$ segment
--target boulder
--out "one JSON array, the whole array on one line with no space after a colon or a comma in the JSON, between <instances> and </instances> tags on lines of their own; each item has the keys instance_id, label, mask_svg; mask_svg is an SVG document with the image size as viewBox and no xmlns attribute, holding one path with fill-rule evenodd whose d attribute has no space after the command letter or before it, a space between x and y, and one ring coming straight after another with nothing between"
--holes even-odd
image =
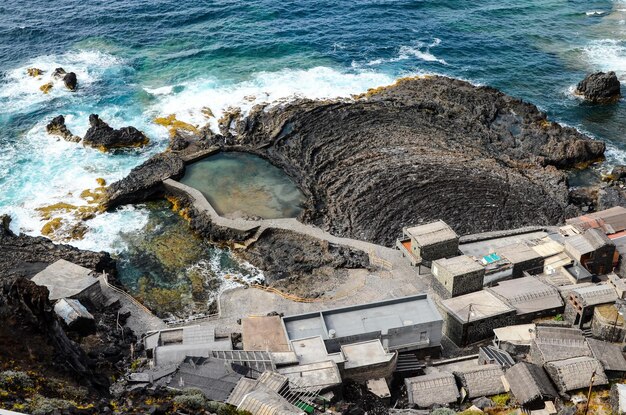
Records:
<instances>
[{"instance_id":1,"label":"boulder","mask_svg":"<svg viewBox=\"0 0 626 415\"><path fill-rule=\"evenodd\" d=\"M63 79L63 78L67 73L62 67L58 67L60 68L57 68L53 71L52 76L53 78L58 80Z\"/></svg>"},{"instance_id":2,"label":"boulder","mask_svg":"<svg viewBox=\"0 0 626 415\"><path fill-rule=\"evenodd\" d=\"M613 180L621 180L625 178L626 178L626 166L622 165L618 165L613 168L611 173L610 175Z\"/></svg>"},{"instance_id":3,"label":"boulder","mask_svg":"<svg viewBox=\"0 0 626 415\"><path fill-rule=\"evenodd\" d=\"M615 73L611 71L606 73L602 72L597 72L589 75L578 84L575 93L582 96L587 100L594 103L602 103L613 102L619 99L621 95L620 90L620 83Z\"/></svg>"},{"instance_id":4,"label":"boulder","mask_svg":"<svg viewBox=\"0 0 626 415\"><path fill-rule=\"evenodd\" d=\"M131 126L118 129L112 128L95 114L91 114L89 117L90 126L83 140L84 144L101 149L102 151L106 151L117 148L142 147L150 141L144 133Z\"/></svg>"},{"instance_id":5,"label":"boulder","mask_svg":"<svg viewBox=\"0 0 626 415\"><path fill-rule=\"evenodd\" d=\"M75 73L74 72L70 72L66 74L65 74L63 78L63 81L66 87L71 91L75 91L77 88L77 77Z\"/></svg>"},{"instance_id":6,"label":"boulder","mask_svg":"<svg viewBox=\"0 0 626 415\"><path fill-rule=\"evenodd\" d=\"M65 120L63 115L59 115L51 120L51 122L46 125L46 131L51 135L56 135L61 137L67 141L74 142L80 142L81 138L77 136L72 134L65 124Z\"/></svg>"}]
</instances>

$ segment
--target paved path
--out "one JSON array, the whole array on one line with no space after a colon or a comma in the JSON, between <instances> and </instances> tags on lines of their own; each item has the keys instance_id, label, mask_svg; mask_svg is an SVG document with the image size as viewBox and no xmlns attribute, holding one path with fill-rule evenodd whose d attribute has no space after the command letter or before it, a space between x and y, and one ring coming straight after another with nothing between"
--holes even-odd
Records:
<instances>
[{"instance_id":1,"label":"paved path","mask_svg":"<svg viewBox=\"0 0 626 415\"><path fill-rule=\"evenodd\" d=\"M220 226L248 232L256 231L254 237L244 244L253 243L263 230L269 228L289 230L328 242L361 250L369 254L371 263L382 268L375 273L365 270L348 270L349 275L345 281L333 287L324 297L324 301L313 303L295 302L276 294L252 288L235 288L222 293L219 299L220 317L198 323L213 327L216 331L225 333L240 331L237 320L248 315L261 315L274 311L287 315L401 297L431 291L425 275L420 275L418 268L412 266L399 250L351 238L337 237L314 226L304 224L293 218L264 220L231 219L220 216L199 190L167 178L163 183L167 189L175 193L182 192L189 197L195 209L206 212L214 223Z\"/></svg>"}]
</instances>

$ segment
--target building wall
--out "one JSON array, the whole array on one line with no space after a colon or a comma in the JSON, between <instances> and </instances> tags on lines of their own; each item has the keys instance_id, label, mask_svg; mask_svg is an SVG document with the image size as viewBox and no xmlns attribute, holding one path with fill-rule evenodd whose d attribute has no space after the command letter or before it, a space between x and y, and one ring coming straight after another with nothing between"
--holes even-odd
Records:
<instances>
[{"instance_id":1,"label":"building wall","mask_svg":"<svg viewBox=\"0 0 626 415\"><path fill-rule=\"evenodd\" d=\"M458 238L447 240L431 245L423 246L419 246L417 242L414 238L411 238L411 244L413 252L416 256L424 261L429 262L437 259L453 257L458 255L458 248L459 242Z\"/></svg>"},{"instance_id":2,"label":"building wall","mask_svg":"<svg viewBox=\"0 0 626 415\"><path fill-rule=\"evenodd\" d=\"M394 357L388 362L385 362L372 365L357 367L358 368L345 369L345 366L341 371L341 378L344 380L350 379L359 382L365 382L370 379L385 378L390 379L392 376L397 364L398 354L396 353Z\"/></svg>"},{"instance_id":3,"label":"building wall","mask_svg":"<svg viewBox=\"0 0 626 415\"><path fill-rule=\"evenodd\" d=\"M516 324L516 318L515 311L510 312L498 315L477 321L473 321L468 323L461 323L453 316L448 313L445 314L446 323L445 332L446 336L456 344L460 346L464 346L470 344L493 337L493 329L503 327L510 325Z\"/></svg>"},{"instance_id":4,"label":"building wall","mask_svg":"<svg viewBox=\"0 0 626 415\"><path fill-rule=\"evenodd\" d=\"M580 259L581 264L590 272L597 275L603 275L611 272L613 268L613 258L615 250L615 245L606 245L585 256Z\"/></svg>"},{"instance_id":5,"label":"building wall","mask_svg":"<svg viewBox=\"0 0 626 415\"><path fill-rule=\"evenodd\" d=\"M616 326L614 321L609 321L602 316L596 308L594 312L591 328L593 337L604 340L614 342L621 342L624 338L626 334L626 328L620 325Z\"/></svg>"},{"instance_id":6,"label":"building wall","mask_svg":"<svg viewBox=\"0 0 626 415\"><path fill-rule=\"evenodd\" d=\"M460 295L467 294L472 292L479 291L483 288L483 283L485 271L486 270L482 269L464 274L455 276L445 268L433 263L432 272L435 277L445 289L449 292L451 297L455 297Z\"/></svg>"},{"instance_id":7,"label":"building wall","mask_svg":"<svg viewBox=\"0 0 626 415\"><path fill-rule=\"evenodd\" d=\"M523 271L531 271L536 270L543 271L544 259L540 257L538 258L534 258L530 260L525 261L513 264L512 273L512 278L520 278L525 276Z\"/></svg>"},{"instance_id":8,"label":"building wall","mask_svg":"<svg viewBox=\"0 0 626 415\"><path fill-rule=\"evenodd\" d=\"M96 282L96 283L92 285L78 294L70 298L79 300L82 303L99 307L105 304L106 300L100 286L100 282Z\"/></svg>"},{"instance_id":9,"label":"building wall","mask_svg":"<svg viewBox=\"0 0 626 415\"><path fill-rule=\"evenodd\" d=\"M553 308L549 309L541 310L535 312L523 314L518 315L516 324L526 324L531 323L535 320L539 318L552 317L558 314L563 314L565 306L562 306Z\"/></svg>"}]
</instances>

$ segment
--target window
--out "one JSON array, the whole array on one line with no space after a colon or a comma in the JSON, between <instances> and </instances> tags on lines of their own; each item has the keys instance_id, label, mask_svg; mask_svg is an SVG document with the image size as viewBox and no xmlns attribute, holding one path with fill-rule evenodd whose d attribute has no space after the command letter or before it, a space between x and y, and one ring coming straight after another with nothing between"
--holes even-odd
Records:
<instances>
[{"instance_id":1,"label":"window","mask_svg":"<svg viewBox=\"0 0 626 415\"><path fill-rule=\"evenodd\" d=\"M420 333L420 341L424 341L428 339L428 333L427 331L423 331L421 332Z\"/></svg>"}]
</instances>

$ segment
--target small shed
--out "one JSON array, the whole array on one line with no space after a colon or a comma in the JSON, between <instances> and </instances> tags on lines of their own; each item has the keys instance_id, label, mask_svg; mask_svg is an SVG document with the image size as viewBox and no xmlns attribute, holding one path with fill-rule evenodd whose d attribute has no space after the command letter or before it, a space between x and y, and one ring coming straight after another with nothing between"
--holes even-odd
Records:
<instances>
[{"instance_id":1,"label":"small shed","mask_svg":"<svg viewBox=\"0 0 626 415\"><path fill-rule=\"evenodd\" d=\"M479 347L478 362L479 365L488 364L498 364L504 368L508 368L514 365L516 363L511 356L507 351L499 349L494 346L487 346L483 347Z\"/></svg>"},{"instance_id":2,"label":"small shed","mask_svg":"<svg viewBox=\"0 0 626 415\"><path fill-rule=\"evenodd\" d=\"M595 372L593 386L608 385L608 380L600 362L596 359L592 357L576 357L573 358L546 363L545 368L548 374L561 393L566 393L571 391L589 387L592 376Z\"/></svg>"},{"instance_id":3,"label":"small shed","mask_svg":"<svg viewBox=\"0 0 626 415\"><path fill-rule=\"evenodd\" d=\"M530 358L532 362L538 365L543 365L549 362L571 358L584 356L586 357L591 356L591 351L580 329L561 327L537 326L537 337L532 341L530 351Z\"/></svg>"},{"instance_id":4,"label":"small shed","mask_svg":"<svg viewBox=\"0 0 626 415\"><path fill-rule=\"evenodd\" d=\"M482 365L461 371L455 371L454 374L465 392L467 398L471 399L477 397L497 395L506 391L502 379L504 375L504 371L500 365L490 364L492 365Z\"/></svg>"},{"instance_id":5,"label":"small shed","mask_svg":"<svg viewBox=\"0 0 626 415\"><path fill-rule=\"evenodd\" d=\"M594 308L599 305L615 303L617 299L617 293L611 284L598 284L580 288L576 288L570 291L567 304L565 310L565 318L575 326L582 327L591 321Z\"/></svg>"},{"instance_id":6,"label":"small shed","mask_svg":"<svg viewBox=\"0 0 626 415\"><path fill-rule=\"evenodd\" d=\"M432 223L404 228L403 230L405 238L398 241L398 248L402 250L404 254L408 256L414 265L422 263L429 267L432 261L437 259L456 256L458 254L459 236L444 222L440 220Z\"/></svg>"},{"instance_id":7,"label":"small shed","mask_svg":"<svg viewBox=\"0 0 626 415\"><path fill-rule=\"evenodd\" d=\"M573 258L590 272L597 275L603 275L612 271L617 262L617 257L615 256L616 248L614 244L601 229L592 228L586 230L581 234L568 237L565 240L565 251Z\"/></svg>"},{"instance_id":8,"label":"small shed","mask_svg":"<svg viewBox=\"0 0 626 415\"><path fill-rule=\"evenodd\" d=\"M445 317L446 321L445 335L456 344L462 346L488 338L493 335L493 329L510 325L515 322L515 309L505 303L489 291L482 290L476 292L444 300L440 303L446 313Z\"/></svg>"},{"instance_id":9,"label":"small shed","mask_svg":"<svg viewBox=\"0 0 626 415\"><path fill-rule=\"evenodd\" d=\"M54 311L64 322L70 330L73 330L83 334L89 333L95 331L95 323L93 315L77 300L73 299L65 298L57 301L54 306Z\"/></svg>"},{"instance_id":10,"label":"small shed","mask_svg":"<svg viewBox=\"0 0 626 415\"><path fill-rule=\"evenodd\" d=\"M539 253L527 245L520 243L515 243L497 249L497 253L500 257L509 261L512 265L512 278L519 278L523 276L525 271L533 273L540 273L543 271L544 257Z\"/></svg>"},{"instance_id":11,"label":"small shed","mask_svg":"<svg viewBox=\"0 0 626 415\"><path fill-rule=\"evenodd\" d=\"M621 379L626 373L626 360L623 355L621 346L618 344L589 338L587 341L591 349L593 356L601 362L607 375L612 378L620 377Z\"/></svg>"},{"instance_id":12,"label":"small shed","mask_svg":"<svg viewBox=\"0 0 626 415\"><path fill-rule=\"evenodd\" d=\"M493 343L499 348L513 354L526 353L530 350L530 345L536 334L536 328L535 324L531 323L530 324L514 325L493 329L494 335L494 339Z\"/></svg>"},{"instance_id":13,"label":"small shed","mask_svg":"<svg viewBox=\"0 0 626 415\"><path fill-rule=\"evenodd\" d=\"M430 408L437 404L442 406L457 402L460 396L455 377L452 373L446 372L439 372L405 379L406 386L409 404L422 408Z\"/></svg>"},{"instance_id":14,"label":"small shed","mask_svg":"<svg viewBox=\"0 0 626 415\"><path fill-rule=\"evenodd\" d=\"M519 403L526 408L531 409L539 409L543 408L545 400L553 400L559 396L543 368L540 366L524 362L520 362L509 369L506 373L505 378L509 385L511 392Z\"/></svg>"},{"instance_id":15,"label":"small shed","mask_svg":"<svg viewBox=\"0 0 626 415\"><path fill-rule=\"evenodd\" d=\"M38 285L47 287L49 291L49 298L52 302L63 298L68 298L91 302L96 305L104 304L104 296L100 288L99 280L92 270L75 264L65 260L61 259L47 267L32 278L32 281Z\"/></svg>"},{"instance_id":16,"label":"small shed","mask_svg":"<svg viewBox=\"0 0 626 415\"><path fill-rule=\"evenodd\" d=\"M615 290L619 299L626 299L626 280L622 279L616 273L612 273L607 276L607 281Z\"/></svg>"},{"instance_id":17,"label":"small shed","mask_svg":"<svg viewBox=\"0 0 626 415\"><path fill-rule=\"evenodd\" d=\"M450 258L442 258L433 261L431 271L435 278L447 292L449 296L453 297L481 290L483 286L483 282L485 273L485 269L482 265L466 255L461 255Z\"/></svg>"},{"instance_id":18,"label":"small shed","mask_svg":"<svg viewBox=\"0 0 626 415\"><path fill-rule=\"evenodd\" d=\"M533 320L542 317L555 315L563 312L564 307L564 303L557 289L535 277L531 276L527 276L521 278L499 282L497 285L489 288L490 291L516 309L516 313L518 317L518 322L522 322L529 323Z\"/></svg>"}]
</instances>

